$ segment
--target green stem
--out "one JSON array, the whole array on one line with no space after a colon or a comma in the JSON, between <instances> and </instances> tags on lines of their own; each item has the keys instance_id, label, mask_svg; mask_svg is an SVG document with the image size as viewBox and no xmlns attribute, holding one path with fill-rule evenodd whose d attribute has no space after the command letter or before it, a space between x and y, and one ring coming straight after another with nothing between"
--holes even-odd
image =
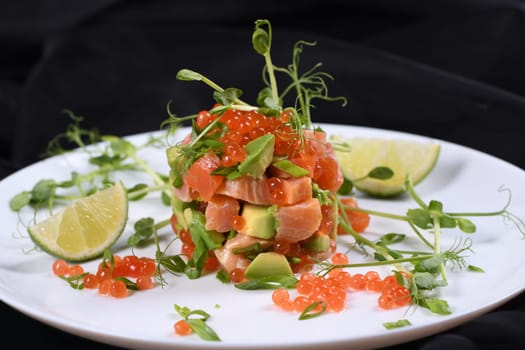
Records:
<instances>
[{"instance_id":1,"label":"green stem","mask_svg":"<svg viewBox=\"0 0 525 350\"><path fill-rule=\"evenodd\" d=\"M220 92L221 93L225 91L225 89L220 86L210 79L203 75L199 73L198 73L201 81L216 91ZM247 103L239 99L235 99L235 102L240 104L243 105L248 105Z\"/></svg>"},{"instance_id":2,"label":"green stem","mask_svg":"<svg viewBox=\"0 0 525 350\"><path fill-rule=\"evenodd\" d=\"M439 219L439 217L435 215L432 215L433 219L433 223L434 229L433 228L434 236L434 254L437 255L441 254L441 245L440 241L441 233L441 229ZM444 264L442 262L440 265L440 269L442 277L445 282L447 281L447 276Z\"/></svg>"},{"instance_id":3,"label":"green stem","mask_svg":"<svg viewBox=\"0 0 525 350\"><path fill-rule=\"evenodd\" d=\"M157 248L157 252L161 252L161 250L158 235L157 231L162 228L170 224L170 219L168 218L154 224L154 228L155 228L153 235L155 244Z\"/></svg>"},{"instance_id":4,"label":"green stem","mask_svg":"<svg viewBox=\"0 0 525 350\"><path fill-rule=\"evenodd\" d=\"M165 192L166 194L171 195L171 187L169 184L163 183L165 184L154 186L150 186L137 191L132 192L131 196L130 194L130 199L132 199L135 197L141 197L141 196L150 192L158 191L160 190Z\"/></svg>"},{"instance_id":5,"label":"green stem","mask_svg":"<svg viewBox=\"0 0 525 350\"><path fill-rule=\"evenodd\" d=\"M397 220L405 221L409 222L409 218L407 216L399 215L388 213L372 210L363 208L347 206L341 205L346 209L348 209L352 211L368 213L368 214Z\"/></svg>"},{"instance_id":6,"label":"green stem","mask_svg":"<svg viewBox=\"0 0 525 350\"><path fill-rule=\"evenodd\" d=\"M135 154L130 155L130 157L150 176L157 185L164 185L165 183L162 179L158 174L158 173L151 168L148 163L144 161Z\"/></svg>"},{"instance_id":7,"label":"green stem","mask_svg":"<svg viewBox=\"0 0 525 350\"><path fill-rule=\"evenodd\" d=\"M255 111L259 109L259 107L252 106L247 104L241 104L237 105L232 103L231 108L240 111Z\"/></svg>"},{"instance_id":8,"label":"green stem","mask_svg":"<svg viewBox=\"0 0 525 350\"><path fill-rule=\"evenodd\" d=\"M422 256L429 255L433 256L433 254L428 252L429 251L418 251L410 250L396 249L392 249L392 251L397 253L405 255Z\"/></svg>"},{"instance_id":9,"label":"green stem","mask_svg":"<svg viewBox=\"0 0 525 350\"><path fill-rule=\"evenodd\" d=\"M410 195L419 206L424 209L428 209L428 207L424 201L419 197L415 191L411 178L407 174L406 183L407 191L408 191Z\"/></svg>"},{"instance_id":10,"label":"green stem","mask_svg":"<svg viewBox=\"0 0 525 350\"><path fill-rule=\"evenodd\" d=\"M212 122L207 125L192 141L190 148L194 146L198 141L206 135L207 135L210 130L215 127L218 122L219 122L220 118L215 118ZM218 113L222 113L231 107L227 106L221 106L210 110L211 115L212 114Z\"/></svg>"},{"instance_id":11,"label":"green stem","mask_svg":"<svg viewBox=\"0 0 525 350\"><path fill-rule=\"evenodd\" d=\"M408 221L410 226L418 237L421 239L423 243L429 247L430 249L434 250L434 245L427 240L419 231L415 225L410 221Z\"/></svg>"},{"instance_id":12,"label":"green stem","mask_svg":"<svg viewBox=\"0 0 525 350\"><path fill-rule=\"evenodd\" d=\"M279 99L278 89L276 80L273 65L269 53L264 55L270 81L272 95L272 99L277 103L278 103Z\"/></svg>"},{"instance_id":13,"label":"green stem","mask_svg":"<svg viewBox=\"0 0 525 350\"><path fill-rule=\"evenodd\" d=\"M433 254L425 254L411 257L401 258L389 260L369 262L367 263L360 263L340 265L333 265L333 268L357 268L361 267L380 266L396 264L407 262L411 262L428 259L434 256Z\"/></svg>"},{"instance_id":14,"label":"green stem","mask_svg":"<svg viewBox=\"0 0 525 350\"><path fill-rule=\"evenodd\" d=\"M492 216L496 216L504 214L507 210L503 209L502 210L490 212L466 212L460 213L446 213L447 215L457 217L477 217Z\"/></svg>"},{"instance_id":15,"label":"green stem","mask_svg":"<svg viewBox=\"0 0 525 350\"><path fill-rule=\"evenodd\" d=\"M211 80L201 74L201 81L213 89L219 92L224 92L224 89L220 86Z\"/></svg>"},{"instance_id":16,"label":"green stem","mask_svg":"<svg viewBox=\"0 0 525 350\"><path fill-rule=\"evenodd\" d=\"M434 235L434 253L437 255L441 253L440 236L440 231L441 233L439 219L437 216L433 215L433 221L434 231L433 229Z\"/></svg>"},{"instance_id":17,"label":"green stem","mask_svg":"<svg viewBox=\"0 0 525 350\"><path fill-rule=\"evenodd\" d=\"M386 259L386 262L380 264L390 264L394 265L397 269L401 271L405 271L405 269L399 265L395 258L392 257L385 248L376 244L353 230L351 225L341 221L340 225L342 225L344 230L350 234L354 238L357 243L363 244L371 248Z\"/></svg>"}]
</instances>

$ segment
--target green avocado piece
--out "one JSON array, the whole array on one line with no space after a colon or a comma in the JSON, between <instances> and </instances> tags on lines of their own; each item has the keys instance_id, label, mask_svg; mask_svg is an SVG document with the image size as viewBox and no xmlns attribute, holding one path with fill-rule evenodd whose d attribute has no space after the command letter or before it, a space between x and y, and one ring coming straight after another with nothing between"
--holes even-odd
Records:
<instances>
[{"instance_id":1,"label":"green avocado piece","mask_svg":"<svg viewBox=\"0 0 525 350\"><path fill-rule=\"evenodd\" d=\"M183 164L180 163L184 160L183 159L181 148L178 146L173 146L166 149L166 153L168 164L170 168L174 168Z\"/></svg>"},{"instance_id":2,"label":"green avocado piece","mask_svg":"<svg viewBox=\"0 0 525 350\"><path fill-rule=\"evenodd\" d=\"M249 279L259 279L270 276L293 276L292 270L287 259L284 255L273 252L262 252L257 255L254 259L248 266L245 271L245 277Z\"/></svg>"},{"instance_id":3,"label":"green avocado piece","mask_svg":"<svg viewBox=\"0 0 525 350\"><path fill-rule=\"evenodd\" d=\"M275 136L272 134L265 134L251 141L244 146L247 152L247 156L245 160L239 164L238 169L240 175L249 175L255 178L261 178L272 161L274 152Z\"/></svg>"},{"instance_id":4,"label":"green avocado piece","mask_svg":"<svg viewBox=\"0 0 525 350\"><path fill-rule=\"evenodd\" d=\"M170 183L177 188L183 185L183 176L189 168L195 159L193 157L187 150L188 146L186 145L176 145L178 146L173 146L166 149L166 154L168 163L170 170Z\"/></svg>"},{"instance_id":5,"label":"green avocado piece","mask_svg":"<svg viewBox=\"0 0 525 350\"><path fill-rule=\"evenodd\" d=\"M171 201L172 211L175 216L176 216L178 225L181 225L182 229L187 230L188 228L188 223L184 215L184 209L185 211L184 204L186 204L177 197L173 195L172 194Z\"/></svg>"},{"instance_id":6,"label":"green avocado piece","mask_svg":"<svg viewBox=\"0 0 525 350\"><path fill-rule=\"evenodd\" d=\"M177 219L177 223L185 230L189 229L188 228L188 223L184 215L184 211L186 203L182 201L176 196L172 193L170 200L173 214L175 215ZM173 174L170 170L169 178L170 176L170 183L172 183Z\"/></svg>"},{"instance_id":7,"label":"green avocado piece","mask_svg":"<svg viewBox=\"0 0 525 350\"><path fill-rule=\"evenodd\" d=\"M250 236L262 239L272 239L275 235L275 220L273 214L274 210L272 206L262 206L246 203L244 203L241 215L245 219L245 224L241 232Z\"/></svg>"},{"instance_id":8,"label":"green avocado piece","mask_svg":"<svg viewBox=\"0 0 525 350\"><path fill-rule=\"evenodd\" d=\"M301 244L302 247L309 250L317 252L323 252L328 251L328 250L330 246L330 237L327 235L314 235L314 236L308 239L308 240Z\"/></svg>"},{"instance_id":9,"label":"green avocado piece","mask_svg":"<svg viewBox=\"0 0 525 350\"><path fill-rule=\"evenodd\" d=\"M200 212L191 208L186 208L184 211L184 216L186 220L189 224L189 228L192 239L196 245L198 240L201 240L206 248L206 249L211 250L217 249L221 247L225 239L224 233L220 233L214 230L205 230L205 216Z\"/></svg>"}]
</instances>

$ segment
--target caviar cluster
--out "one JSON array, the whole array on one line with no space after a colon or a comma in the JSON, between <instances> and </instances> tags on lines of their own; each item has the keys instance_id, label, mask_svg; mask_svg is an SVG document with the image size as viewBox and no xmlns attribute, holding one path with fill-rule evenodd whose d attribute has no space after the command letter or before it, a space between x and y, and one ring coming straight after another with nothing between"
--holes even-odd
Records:
<instances>
[{"instance_id":1,"label":"caviar cluster","mask_svg":"<svg viewBox=\"0 0 525 350\"><path fill-rule=\"evenodd\" d=\"M272 294L272 300L275 305L286 311L304 313L311 305L316 307L309 312L324 312L323 308L330 312L339 312L344 310L348 291L366 291L379 293L378 306L383 309L391 309L406 306L411 302L410 290L399 284L395 275L390 275L382 279L376 271L369 271L364 274L360 273L352 274L339 268L331 270L326 276L321 276L308 272L302 273L296 287L297 295L293 298L287 289L276 289ZM344 265L348 263L348 257L341 253L335 253L332 257L332 263L336 265Z\"/></svg>"},{"instance_id":2,"label":"caviar cluster","mask_svg":"<svg viewBox=\"0 0 525 350\"><path fill-rule=\"evenodd\" d=\"M99 264L96 273L85 272L83 267L77 264L71 265L61 259L56 260L52 267L54 275L71 279L78 279L82 284L84 288L91 289L98 289L98 293L102 295L109 295L116 298L122 298L128 296L129 289L142 290L152 289L154 285L153 278L156 271L156 265L155 260L147 257L139 257L132 255L122 257L115 255L113 266L104 261ZM126 280L133 277L134 281Z\"/></svg>"},{"instance_id":3,"label":"caviar cluster","mask_svg":"<svg viewBox=\"0 0 525 350\"><path fill-rule=\"evenodd\" d=\"M291 122L294 112L290 109L285 110L278 116L267 116L257 111L244 111L229 109L219 116L212 114L206 110L201 111L197 114L196 121L198 128L202 130L218 118L221 123L227 127L219 139L225 145L221 151L221 166L226 167L235 166L243 161L248 156L243 146L255 139L266 134L273 134L275 137L274 156L286 158L296 165L305 169L309 172L309 176L323 189L337 191L340 185L338 181L338 164L329 145L326 141L324 132L320 132L305 130L299 130L293 127ZM273 193L278 193L280 187L276 177L268 179ZM283 205L279 201L280 196L276 195L274 204ZM219 132L218 128L209 132ZM307 134L301 136L301 131Z\"/></svg>"}]
</instances>

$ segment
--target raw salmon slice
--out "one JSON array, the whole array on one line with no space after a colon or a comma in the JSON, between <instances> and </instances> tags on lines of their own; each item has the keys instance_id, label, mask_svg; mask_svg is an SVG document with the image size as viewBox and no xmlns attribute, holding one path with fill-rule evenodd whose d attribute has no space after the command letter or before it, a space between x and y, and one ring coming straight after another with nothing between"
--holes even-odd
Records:
<instances>
[{"instance_id":1,"label":"raw salmon slice","mask_svg":"<svg viewBox=\"0 0 525 350\"><path fill-rule=\"evenodd\" d=\"M243 176L234 180L225 180L218 189L216 193L224 195L254 204L261 205L271 205L269 188L264 175L261 179L254 178L250 176Z\"/></svg>"},{"instance_id":2,"label":"raw salmon slice","mask_svg":"<svg viewBox=\"0 0 525 350\"><path fill-rule=\"evenodd\" d=\"M331 191L336 192L342 184L344 180L341 168L340 168L339 164L334 156L327 155L323 157L319 157L314 174L314 178L317 183L321 189L327 190Z\"/></svg>"},{"instance_id":3,"label":"raw salmon slice","mask_svg":"<svg viewBox=\"0 0 525 350\"><path fill-rule=\"evenodd\" d=\"M223 247L218 249L214 250L215 255L223 268L229 273L234 269L237 268L245 269L251 261L247 258L240 254L236 254L232 251L235 249L247 247L256 243L259 242L265 246L269 246L271 243L268 241L252 237L241 233L237 233L234 237L228 240Z\"/></svg>"},{"instance_id":4,"label":"raw salmon slice","mask_svg":"<svg viewBox=\"0 0 525 350\"><path fill-rule=\"evenodd\" d=\"M224 176L210 174L220 166L220 159L215 153L207 153L193 163L183 177L183 181L187 183L191 188L198 192L203 201L208 201L215 193L224 181Z\"/></svg>"},{"instance_id":5,"label":"raw salmon slice","mask_svg":"<svg viewBox=\"0 0 525 350\"><path fill-rule=\"evenodd\" d=\"M198 198L199 194L191 188L190 187L184 180L183 183L179 188L174 187L173 190L174 195L179 199L184 202L190 202Z\"/></svg>"},{"instance_id":6,"label":"raw salmon slice","mask_svg":"<svg viewBox=\"0 0 525 350\"><path fill-rule=\"evenodd\" d=\"M311 198L294 205L278 207L274 214L278 224L275 239L277 241L281 240L291 242L297 242L308 238L318 229L322 219L321 207L319 201L315 198Z\"/></svg>"},{"instance_id":7,"label":"raw salmon slice","mask_svg":"<svg viewBox=\"0 0 525 350\"><path fill-rule=\"evenodd\" d=\"M208 201L205 213L206 221L205 230L215 230L219 232L226 232L231 230L232 228L231 222L233 217L239 213L240 207L238 200L224 195L215 195Z\"/></svg>"},{"instance_id":8,"label":"raw salmon slice","mask_svg":"<svg viewBox=\"0 0 525 350\"><path fill-rule=\"evenodd\" d=\"M280 205L292 205L306 200L312 197L312 182L311 178L307 176L297 178L293 177L289 178L269 178L270 194L282 193L282 198L279 194L279 199L272 203Z\"/></svg>"}]
</instances>

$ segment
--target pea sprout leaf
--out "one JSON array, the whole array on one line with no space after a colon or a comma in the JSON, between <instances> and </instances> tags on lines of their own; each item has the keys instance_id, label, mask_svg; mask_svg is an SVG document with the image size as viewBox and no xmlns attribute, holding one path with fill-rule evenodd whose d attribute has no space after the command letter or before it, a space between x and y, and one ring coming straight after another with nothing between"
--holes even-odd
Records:
<instances>
[{"instance_id":1,"label":"pea sprout leaf","mask_svg":"<svg viewBox=\"0 0 525 350\"><path fill-rule=\"evenodd\" d=\"M394 173L390 168L383 166L378 166L380 167L376 167L369 172L367 176L370 178L381 180L386 180L390 178L394 175Z\"/></svg>"},{"instance_id":2,"label":"pea sprout leaf","mask_svg":"<svg viewBox=\"0 0 525 350\"><path fill-rule=\"evenodd\" d=\"M228 88L223 91L219 92L220 91L215 91L213 94L213 98L219 103L223 105L229 105L234 103L239 100L239 99L243 93L241 89L235 88Z\"/></svg>"},{"instance_id":3,"label":"pea sprout leaf","mask_svg":"<svg viewBox=\"0 0 525 350\"><path fill-rule=\"evenodd\" d=\"M427 298L422 301L422 302L426 308L427 308L432 312L439 315L448 315L452 313L452 312L448 303L446 300L435 298Z\"/></svg>"},{"instance_id":4,"label":"pea sprout leaf","mask_svg":"<svg viewBox=\"0 0 525 350\"><path fill-rule=\"evenodd\" d=\"M337 192L340 195L344 196L349 195L352 193L353 189L353 182L347 178L345 177L344 176L342 185L339 188Z\"/></svg>"},{"instance_id":5,"label":"pea sprout leaf","mask_svg":"<svg viewBox=\"0 0 525 350\"><path fill-rule=\"evenodd\" d=\"M389 233L381 236L378 242L386 246L392 244L399 243L405 240L406 236L406 234L393 233Z\"/></svg>"},{"instance_id":6,"label":"pea sprout leaf","mask_svg":"<svg viewBox=\"0 0 525 350\"><path fill-rule=\"evenodd\" d=\"M36 183L31 191L31 201L37 204L46 202L55 195L55 191L57 187L55 180L51 179L43 179Z\"/></svg>"},{"instance_id":7,"label":"pea sprout leaf","mask_svg":"<svg viewBox=\"0 0 525 350\"><path fill-rule=\"evenodd\" d=\"M147 244L153 237L153 236L156 231L155 223L153 218L147 217L148 218L143 218L139 220L134 224L134 228L135 232L128 238L128 246L133 247L143 246Z\"/></svg>"},{"instance_id":8,"label":"pea sprout leaf","mask_svg":"<svg viewBox=\"0 0 525 350\"><path fill-rule=\"evenodd\" d=\"M457 218L456 221L458 225L459 228L465 233L472 233L476 232L476 226L471 220L464 218Z\"/></svg>"},{"instance_id":9,"label":"pea sprout leaf","mask_svg":"<svg viewBox=\"0 0 525 350\"><path fill-rule=\"evenodd\" d=\"M9 202L9 206L11 210L17 212L30 203L31 199L31 193L27 191L24 191L20 193L11 198Z\"/></svg>"},{"instance_id":10,"label":"pea sprout leaf","mask_svg":"<svg viewBox=\"0 0 525 350\"><path fill-rule=\"evenodd\" d=\"M177 72L176 78L179 80L188 81L198 81L202 80L202 75L194 71L187 69L182 69Z\"/></svg>"}]
</instances>

